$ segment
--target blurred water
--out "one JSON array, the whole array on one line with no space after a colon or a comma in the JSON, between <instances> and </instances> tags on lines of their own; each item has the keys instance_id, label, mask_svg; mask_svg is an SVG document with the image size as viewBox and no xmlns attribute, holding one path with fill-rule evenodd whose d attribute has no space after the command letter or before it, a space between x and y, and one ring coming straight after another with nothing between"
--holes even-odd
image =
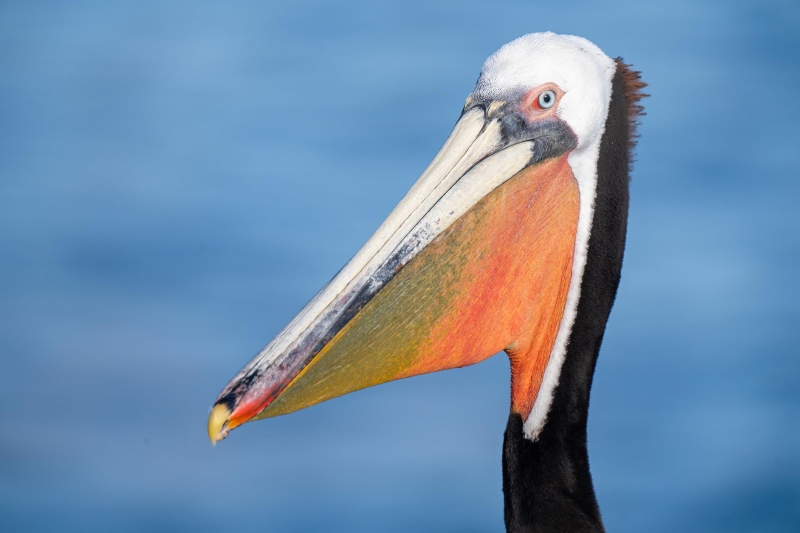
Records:
<instances>
[{"instance_id":1,"label":"blurred water","mask_svg":"<svg viewBox=\"0 0 800 533\"><path fill-rule=\"evenodd\" d=\"M417 177L448 134L486 56L504 43L526 32L546 30L583 35L642 71L650 92L634 176L629 238L622 284L598 365L590 421L590 450L597 491L608 531L800 531L800 364L798 360L799 159L800 7L796 2L627 2L588 2L365 3L7 2L0 4L0 371L0 522L4 531L502 531L500 448L508 405L508 368L503 356L470 368L380 386L285 417L246 426L213 450L205 438L206 411L226 381L283 326L362 244Z\"/></svg>"}]
</instances>

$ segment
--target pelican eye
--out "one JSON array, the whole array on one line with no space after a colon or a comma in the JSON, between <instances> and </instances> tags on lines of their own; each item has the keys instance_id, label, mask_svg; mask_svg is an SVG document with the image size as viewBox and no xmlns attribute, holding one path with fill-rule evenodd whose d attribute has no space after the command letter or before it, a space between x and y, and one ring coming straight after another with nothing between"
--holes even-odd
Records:
<instances>
[{"instance_id":1,"label":"pelican eye","mask_svg":"<svg viewBox=\"0 0 800 533\"><path fill-rule=\"evenodd\" d=\"M553 106L556 100L556 95L555 91L551 90L547 90L542 92L539 96L537 100L538 106L542 109L547 109Z\"/></svg>"}]
</instances>

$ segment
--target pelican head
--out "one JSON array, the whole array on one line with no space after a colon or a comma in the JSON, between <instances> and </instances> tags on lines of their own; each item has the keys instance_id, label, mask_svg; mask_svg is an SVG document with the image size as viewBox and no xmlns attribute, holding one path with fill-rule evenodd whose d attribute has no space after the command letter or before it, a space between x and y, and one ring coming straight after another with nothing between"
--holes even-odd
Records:
<instances>
[{"instance_id":1,"label":"pelican head","mask_svg":"<svg viewBox=\"0 0 800 533\"><path fill-rule=\"evenodd\" d=\"M504 350L511 361L511 415L506 440L507 461L516 461L523 447L545 441L548 418L570 417L570 405L587 406L594 363L619 279L626 227L629 149L642 83L621 61L611 59L585 38L549 33L528 34L507 44L488 58L449 138L424 173L366 244L287 326L226 385L214 404L208 422L209 437L214 443L245 422L289 413L341 395L395 379L474 364ZM559 393L565 395L567 414L552 411L560 405ZM576 434L585 443L585 419L572 420L584 428Z\"/></svg>"}]
</instances>

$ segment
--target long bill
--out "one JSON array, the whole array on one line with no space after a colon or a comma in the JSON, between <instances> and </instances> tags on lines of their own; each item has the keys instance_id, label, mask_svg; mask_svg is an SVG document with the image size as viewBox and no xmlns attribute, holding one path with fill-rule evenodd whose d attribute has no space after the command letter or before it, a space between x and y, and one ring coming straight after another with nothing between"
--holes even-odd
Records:
<instances>
[{"instance_id":1,"label":"long bill","mask_svg":"<svg viewBox=\"0 0 800 533\"><path fill-rule=\"evenodd\" d=\"M554 118L528 124L506 102L488 102L466 109L434 161L367 243L278 336L274 338L221 392L209 416L208 431L212 443L225 438L230 430L245 422L285 414L357 390L396 379L477 363L504 349L512 362L512 409L525 416L530 412L560 323L569 286L579 207L579 190L566 157L578 141L566 124Z\"/></svg>"}]
</instances>

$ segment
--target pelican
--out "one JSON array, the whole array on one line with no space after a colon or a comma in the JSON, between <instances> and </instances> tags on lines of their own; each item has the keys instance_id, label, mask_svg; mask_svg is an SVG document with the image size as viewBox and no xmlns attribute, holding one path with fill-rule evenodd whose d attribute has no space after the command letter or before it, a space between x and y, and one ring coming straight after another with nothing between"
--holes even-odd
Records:
<instances>
[{"instance_id":1,"label":"pelican","mask_svg":"<svg viewBox=\"0 0 800 533\"><path fill-rule=\"evenodd\" d=\"M225 386L210 412L207 431L213 444L245 422L286 414L357 390L393 380L477 363L503 350L508 354L511 369L510 412L504 437L502 469L507 531L604 531L588 465L587 426L590 389L601 342L620 279L627 224L630 166L644 83L621 59L611 59L586 38L548 33L527 34L503 46L488 58L449 138L424 173L366 244L290 323Z\"/></svg>"}]
</instances>

